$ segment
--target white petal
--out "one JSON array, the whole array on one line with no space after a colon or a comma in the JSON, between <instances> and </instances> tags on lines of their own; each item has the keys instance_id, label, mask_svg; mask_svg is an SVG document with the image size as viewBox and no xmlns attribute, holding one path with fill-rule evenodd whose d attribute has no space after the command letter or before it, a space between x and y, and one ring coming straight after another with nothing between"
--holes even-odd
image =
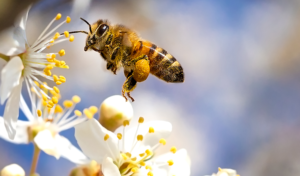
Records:
<instances>
[{"instance_id":1,"label":"white petal","mask_svg":"<svg viewBox=\"0 0 300 176\"><path fill-rule=\"evenodd\" d=\"M108 158L103 159L102 164L102 171L104 176L121 176L121 175L118 168L113 162L111 158L107 157Z\"/></svg>"},{"instance_id":2,"label":"white petal","mask_svg":"<svg viewBox=\"0 0 300 176\"><path fill-rule=\"evenodd\" d=\"M96 119L91 119L89 120L84 122L80 124L75 126L75 136L78 143L83 152L90 158L97 161L98 163L102 162L103 158L107 156L111 157L111 158L115 159L120 156L119 152L117 144L118 144L118 139L115 134L107 130L103 127L100 124ZM110 136L108 140L104 142L104 137L107 133Z\"/></svg>"},{"instance_id":3,"label":"white petal","mask_svg":"<svg viewBox=\"0 0 300 176\"><path fill-rule=\"evenodd\" d=\"M1 53L8 56L14 56L24 52L26 49L25 45L21 45L19 44L26 43L25 38L23 37L20 38L19 36L23 36L25 32L21 32L17 27L17 29L14 27L12 27L1 31L0 36L0 53ZM21 41L16 41L19 40Z\"/></svg>"},{"instance_id":4,"label":"white petal","mask_svg":"<svg viewBox=\"0 0 300 176\"><path fill-rule=\"evenodd\" d=\"M14 139L16 132L16 125L19 115L19 105L21 92L22 84L17 85L19 86L14 87L8 100L6 104L3 117L4 117L5 127L7 131L8 135L10 139Z\"/></svg>"},{"instance_id":5,"label":"white petal","mask_svg":"<svg viewBox=\"0 0 300 176\"><path fill-rule=\"evenodd\" d=\"M1 103L2 105L9 96L10 96L12 89L20 84L20 79L22 71L24 67L20 57L16 56L17 57L13 57L5 66L2 70L1 73L1 78L0 93Z\"/></svg>"},{"instance_id":6,"label":"white petal","mask_svg":"<svg viewBox=\"0 0 300 176\"><path fill-rule=\"evenodd\" d=\"M60 153L56 144L56 139L58 135L53 136L53 135L50 131L46 129L47 130L40 131L36 136L34 139L34 141L39 148L49 155L51 155L58 159L60 158Z\"/></svg>"},{"instance_id":7,"label":"white petal","mask_svg":"<svg viewBox=\"0 0 300 176\"><path fill-rule=\"evenodd\" d=\"M34 121L34 117L30 110L29 109L29 108L24 99L22 95L21 96L20 101L19 106L20 104L20 108L23 112L29 121Z\"/></svg>"},{"instance_id":8,"label":"white petal","mask_svg":"<svg viewBox=\"0 0 300 176\"><path fill-rule=\"evenodd\" d=\"M19 14L14 23L15 28L16 27L19 27L23 30L25 31L26 27L27 20L29 11L31 7L30 5L29 7L24 10L24 11Z\"/></svg>"},{"instance_id":9,"label":"white petal","mask_svg":"<svg viewBox=\"0 0 300 176\"><path fill-rule=\"evenodd\" d=\"M28 128L31 124L30 122L26 121L24 121L18 120L16 126L16 134L14 139L12 141L8 136L8 135L4 127L4 121L3 117L0 116L0 137L3 139L16 144L25 144L29 143L28 138Z\"/></svg>"},{"instance_id":10,"label":"white petal","mask_svg":"<svg viewBox=\"0 0 300 176\"><path fill-rule=\"evenodd\" d=\"M152 122L147 122L141 125L137 134L140 134L144 136L144 139L142 144L147 147L152 147L157 144L158 144L160 139L163 138L165 139L169 137L172 131L172 127L171 123L164 121L150 121ZM136 126L135 128L131 128L126 132L125 136L126 140L125 145L125 149L126 151L130 151L133 142L131 141L134 139L136 139L135 132L136 134ZM153 127L155 132L153 133L149 133L149 127Z\"/></svg>"},{"instance_id":11,"label":"white petal","mask_svg":"<svg viewBox=\"0 0 300 176\"><path fill-rule=\"evenodd\" d=\"M88 164L90 161L81 151L71 144L71 142L66 138L57 134L55 140L56 138L56 142L60 155L61 153L61 156L69 160L74 163L79 164Z\"/></svg>"}]
</instances>

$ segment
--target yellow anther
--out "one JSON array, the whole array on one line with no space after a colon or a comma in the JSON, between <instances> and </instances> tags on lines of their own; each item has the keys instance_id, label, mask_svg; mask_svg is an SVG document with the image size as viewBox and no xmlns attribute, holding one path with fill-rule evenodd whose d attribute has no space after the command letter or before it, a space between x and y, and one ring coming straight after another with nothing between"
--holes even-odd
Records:
<instances>
[{"instance_id":1,"label":"yellow anther","mask_svg":"<svg viewBox=\"0 0 300 176\"><path fill-rule=\"evenodd\" d=\"M109 135L107 133L104 137L104 141L107 141L109 139Z\"/></svg>"},{"instance_id":2,"label":"yellow anther","mask_svg":"<svg viewBox=\"0 0 300 176\"><path fill-rule=\"evenodd\" d=\"M143 139L143 135L137 135L137 139L138 141L142 141Z\"/></svg>"},{"instance_id":3,"label":"yellow anther","mask_svg":"<svg viewBox=\"0 0 300 176\"><path fill-rule=\"evenodd\" d=\"M52 108L54 106L50 104L47 104L48 109L49 108Z\"/></svg>"},{"instance_id":4,"label":"yellow anther","mask_svg":"<svg viewBox=\"0 0 300 176\"><path fill-rule=\"evenodd\" d=\"M135 157L130 159L133 161L136 161L137 158Z\"/></svg>"},{"instance_id":5,"label":"yellow anther","mask_svg":"<svg viewBox=\"0 0 300 176\"><path fill-rule=\"evenodd\" d=\"M52 97L52 102L55 104L59 103L58 102L58 98L56 97Z\"/></svg>"},{"instance_id":6,"label":"yellow anther","mask_svg":"<svg viewBox=\"0 0 300 176\"><path fill-rule=\"evenodd\" d=\"M144 118L142 117L140 117L138 121L139 123L143 123L144 122Z\"/></svg>"},{"instance_id":7,"label":"yellow anther","mask_svg":"<svg viewBox=\"0 0 300 176\"><path fill-rule=\"evenodd\" d=\"M55 34L53 38L55 40L59 38L60 34L58 32L56 33Z\"/></svg>"},{"instance_id":8,"label":"yellow anther","mask_svg":"<svg viewBox=\"0 0 300 176\"><path fill-rule=\"evenodd\" d=\"M62 15L59 13L58 13L56 17L56 20L59 20L60 19Z\"/></svg>"},{"instance_id":9,"label":"yellow anther","mask_svg":"<svg viewBox=\"0 0 300 176\"><path fill-rule=\"evenodd\" d=\"M61 68L69 69L69 66L67 65L63 65L65 66L61 66Z\"/></svg>"},{"instance_id":10,"label":"yellow anther","mask_svg":"<svg viewBox=\"0 0 300 176\"><path fill-rule=\"evenodd\" d=\"M53 112L58 113L62 113L63 112L63 108L59 105L57 104L55 107L55 111Z\"/></svg>"},{"instance_id":11,"label":"yellow anther","mask_svg":"<svg viewBox=\"0 0 300 176\"><path fill-rule=\"evenodd\" d=\"M40 109L38 109L37 112L38 117L41 117L42 113Z\"/></svg>"},{"instance_id":12,"label":"yellow anther","mask_svg":"<svg viewBox=\"0 0 300 176\"><path fill-rule=\"evenodd\" d=\"M139 168L138 170L138 167L135 167L130 170L134 173L138 172Z\"/></svg>"},{"instance_id":13,"label":"yellow anther","mask_svg":"<svg viewBox=\"0 0 300 176\"><path fill-rule=\"evenodd\" d=\"M140 164L141 166L145 166L146 165L145 162L141 161Z\"/></svg>"},{"instance_id":14,"label":"yellow anther","mask_svg":"<svg viewBox=\"0 0 300 176\"><path fill-rule=\"evenodd\" d=\"M53 89L58 95L60 92L61 91L57 88L59 87L54 86Z\"/></svg>"},{"instance_id":15,"label":"yellow anther","mask_svg":"<svg viewBox=\"0 0 300 176\"><path fill-rule=\"evenodd\" d=\"M127 152L126 153L125 152L126 156L131 157L132 156L131 153Z\"/></svg>"},{"instance_id":16,"label":"yellow anther","mask_svg":"<svg viewBox=\"0 0 300 176\"><path fill-rule=\"evenodd\" d=\"M153 176L153 174L150 170L147 175L148 176Z\"/></svg>"},{"instance_id":17,"label":"yellow anther","mask_svg":"<svg viewBox=\"0 0 300 176\"><path fill-rule=\"evenodd\" d=\"M93 118L93 114L87 109L83 109L85 110L83 112L88 119L92 119Z\"/></svg>"},{"instance_id":18,"label":"yellow anther","mask_svg":"<svg viewBox=\"0 0 300 176\"><path fill-rule=\"evenodd\" d=\"M89 109L89 111L93 114L97 113L98 109L96 106L91 106Z\"/></svg>"},{"instance_id":19,"label":"yellow anther","mask_svg":"<svg viewBox=\"0 0 300 176\"><path fill-rule=\"evenodd\" d=\"M59 76L59 81L64 82L66 82L66 78L63 76Z\"/></svg>"},{"instance_id":20,"label":"yellow anther","mask_svg":"<svg viewBox=\"0 0 300 176\"><path fill-rule=\"evenodd\" d=\"M66 50L62 49L57 53L61 56L64 56L65 55L65 51Z\"/></svg>"},{"instance_id":21,"label":"yellow anther","mask_svg":"<svg viewBox=\"0 0 300 176\"><path fill-rule=\"evenodd\" d=\"M69 39L70 42L73 42L74 40L74 36L72 34Z\"/></svg>"},{"instance_id":22,"label":"yellow anther","mask_svg":"<svg viewBox=\"0 0 300 176\"><path fill-rule=\"evenodd\" d=\"M66 65L65 61L61 61L60 60L59 65L62 66Z\"/></svg>"},{"instance_id":23,"label":"yellow anther","mask_svg":"<svg viewBox=\"0 0 300 176\"><path fill-rule=\"evenodd\" d=\"M54 42L53 38L50 42L52 45Z\"/></svg>"},{"instance_id":24,"label":"yellow anther","mask_svg":"<svg viewBox=\"0 0 300 176\"><path fill-rule=\"evenodd\" d=\"M145 152L147 155L147 156L151 156L152 154L152 150L151 152L148 148Z\"/></svg>"},{"instance_id":25,"label":"yellow anther","mask_svg":"<svg viewBox=\"0 0 300 176\"><path fill-rule=\"evenodd\" d=\"M67 15L66 22L66 23L70 23L71 22L71 18L68 16Z\"/></svg>"},{"instance_id":26,"label":"yellow anther","mask_svg":"<svg viewBox=\"0 0 300 176\"><path fill-rule=\"evenodd\" d=\"M56 54L52 54L51 57L53 59L57 58L56 57Z\"/></svg>"},{"instance_id":27,"label":"yellow anther","mask_svg":"<svg viewBox=\"0 0 300 176\"><path fill-rule=\"evenodd\" d=\"M166 140L163 138L162 137L159 141L159 143L163 144L161 145L166 145Z\"/></svg>"},{"instance_id":28,"label":"yellow anther","mask_svg":"<svg viewBox=\"0 0 300 176\"><path fill-rule=\"evenodd\" d=\"M42 95L42 99L45 101L47 101L47 97L43 94Z\"/></svg>"},{"instance_id":29,"label":"yellow anther","mask_svg":"<svg viewBox=\"0 0 300 176\"><path fill-rule=\"evenodd\" d=\"M170 167L171 166L174 164L173 160L168 160L170 161L167 161Z\"/></svg>"},{"instance_id":30,"label":"yellow anther","mask_svg":"<svg viewBox=\"0 0 300 176\"><path fill-rule=\"evenodd\" d=\"M171 147L170 151L175 154L177 152L177 148L174 146L172 147Z\"/></svg>"},{"instance_id":31,"label":"yellow anther","mask_svg":"<svg viewBox=\"0 0 300 176\"><path fill-rule=\"evenodd\" d=\"M65 100L63 103L63 105L66 107L64 108L69 108L73 106L73 102L69 100Z\"/></svg>"},{"instance_id":32,"label":"yellow anther","mask_svg":"<svg viewBox=\"0 0 300 176\"><path fill-rule=\"evenodd\" d=\"M149 133L154 133L154 128L153 127L149 127Z\"/></svg>"},{"instance_id":33,"label":"yellow anther","mask_svg":"<svg viewBox=\"0 0 300 176\"><path fill-rule=\"evenodd\" d=\"M57 82L59 79L57 75L53 75L53 78L54 82Z\"/></svg>"},{"instance_id":34,"label":"yellow anther","mask_svg":"<svg viewBox=\"0 0 300 176\"><path fill-rule=\"evenodd\" d=\"M51 46L49 45L45 48L49 49L50 49L50 48L52 45Z\"/></svg>"},{"instance_id":35,"label":"yellow anther","mask_svg":"<svg viewBox=\"0 0 300 176\"><path fill-rule=\"evenodd\" d=\"M35 87L31 87L31 89L30 90L35 93L36 92L34 88Z\"/></svg>"},{"instance_id":36,"label":"yellow anther","mask_svg":"<svg viewBox=\"0 0 300 176\"><path fill-rule=\"evenodd\" d=\"M118 133L117 136L120 141L122 138L122 134L120 133Z\"/></svg>"},{"instance_id":37,"label":"yellow anther","mask_svg":"<svg viewBox=\"0 0 300 176\"><path fill-rule=\"evenodd\" d=\"M81 111L77 110L74 111L75 115L79 116L83 116L82 115Z\"/></svg>"},{"instance_id":38,"label":"yellow anther","mask_svg":"<svg viewBox=\"0 0 300 176\"><path fill-rule=\"evenodd\" d=\"M144 153L139 154L140 157L142 157L146 154Z\"/></svg>"},{"instance_id":39,"label":"yellow anther","mask_svg":"<svg viewBox=\"0 0 300 176\"><path fill-rule=\"evenodd\" d=\"M222 170L219 166L218 170L221 172Z\"/></svg>"},{"instance_id":40,"label":"yellow anther","mask_svg":"<svg viewBox=\"0 0 300 176\"><path fill-rule=\"evenodd\" d=\"M129 121L128 120L124 120L126 121L123 121L123 125L124 127L129 125Z\"/></svg>"},{"instance_id":41,"label":"yellow anther","mask_svg":"<svg viewBox=\"0 0 300 176\"><path fill-rule=\"evenodd\" d=\"M46 57L49 58L51 57L51 54L46 54Z\"/></svg>"},{"instance_id":42,"label":"yellow anther","mask_svg":"<svg viewBox=\"0 0 300 176\"><path fill-rule=\"evenodd\" d=\"M121 155L125 161L126 160L129 158L125 155L127 154L122 153Z\"/></svg>"},{"instance_id":43,"label":"yellow anther","mask_svg":"<svg viewBox=\"0 0 300 176\"><path fill-rule=\"evenodd\" d=\"M39 83L36 81L33 82L39 87Z\"/></svg>"},{"instance_id":44,"label":"yellow anther","mask_svg":"<svg viewBox=\"0 0 300 176\"><path fill-rule=\"evenodd\" d=\"M45 69L49 70L53 69L54 66L52 64L48 64Z\"/></svg>"},{"instance_id":45,"label":"yellow anther","mask_svg":"<svg viewBox=\"0 0 300 176\"><path fill-rule=\"evenodd\" d=\"M40 88L43 88L41 89L46 88L43 86L48 84L45 82L42 83L44 84L40 84Z\"/></svg>"},{"instance_id":46,"label":"yellow anther","mask_svg":"<svg viewBox=\"0 0 300 176\"><path fill-rule=\"evenodd\" d=\"M64 34L67 39L69 36L69 32L67 31L65 31Z\"/></svg>"},{"instance_id":47,"label":"yellow anther","mask_svg":"<svg viewBox=\"0 0 300 176\"><path fill-rule=\"evenodd\" d=\"M63 83L61 81L57 81L55 82L57 85L61 85Z\"/></svg>"},{"instance_id":48,"label":"yellow anther","mask_svg":"<svg viewBox=\"0 0 300 176\"><path fill-rule=\"evenodd\" d=\"M52 100L50 100L49 99L48 104L53 106L54 104Z\"/></svg>"},{"instance_id":49,"label":"yellow anther","mask_svg":"<svg viewBox=\"0 0 300 176\"><path fill-rule=\"evenodd\" d=\"M72 101L75 103L79 103L81 100L81 98L79 96L75 95L72 97Z\"/></svg>"},{"instance_id":50,"label":"yellow anther","mask_svg":"<svg viewBox=\"0 0 300 176\"><path fill-rule=\"evenodd\" d=\"M53 59L51 58L46 58L48 62L53 62Z\"/></svg>"},{"instance_id":51,"label":"yellow anther","mask_svg":"<svg viewBox=\"0 0 300 176\"><path fill-rule=\"evenodd\" d=\"M152 167L149 165L148 164L145 168L148 170L152 170Z\"/></svg>"},{"instance_id":52,"label":"yellow anther","mask_svg":"<svg viewBox=\"0 0 300 176\"><path fill-rule=\"evenodd\" d=\"M44 70L44 74L48 76L52 76L50 75L52 74L50 70Z\"/></svg>"},{"instance_id":53,"label":"yellow anther","mask_svg":"<svg viewBox=\"0 0 300 176\"><path fill-rule=\"evenodd\" d=\"M47 102L43 100L42 99L42 104L44 107L47 106Z\"/></svg>"}]
</instances>

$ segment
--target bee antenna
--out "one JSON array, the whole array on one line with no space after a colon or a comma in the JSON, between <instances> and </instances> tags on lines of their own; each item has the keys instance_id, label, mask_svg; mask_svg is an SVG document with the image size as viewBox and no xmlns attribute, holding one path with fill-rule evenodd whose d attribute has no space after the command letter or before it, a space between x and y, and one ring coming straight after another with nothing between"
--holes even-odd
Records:
<instances>
[{"instance_id":1,"label":"bee antenna","mask_svg":"<svg viewBox=\"0 0 300 176\"><path fill-rule=\"evenodd\" d=\"M84 31L73 31L69 32L70 34L73 33L84 33L88 35L88 32ZM64 33L62 33L59 35L64 35Z\"/></svg>"},{"instance_id":2,"label":"bee antenna","mask_svg":"<svg viewBox=\"0 0 300 176\"><path fill-rule=\"evenodd\" d=\"M79 18L89 25L90 34L91 32L92 34L91 26L85 19L81 18Z\"/></svg>"}]
</instances>

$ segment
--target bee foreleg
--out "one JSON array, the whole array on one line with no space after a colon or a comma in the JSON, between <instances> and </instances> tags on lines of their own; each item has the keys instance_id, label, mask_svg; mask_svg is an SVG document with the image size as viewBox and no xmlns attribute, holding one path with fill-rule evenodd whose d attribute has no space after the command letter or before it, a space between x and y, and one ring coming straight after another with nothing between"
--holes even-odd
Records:
<instances>
[{"instance_id":1,"label":"bee foreleg","mask_svg":"<svg viewBox=\"0 0 300 176\"><path fill-rule=\"evenodd\" d=\"M131 97L129 92L133 91L135 89L137 81L134 79L132 75L129 75L124 83L122 87L122 95L125 96L124 93L127 92L128 97L131 98L132 102L133 101L135 100Z\"/></svg>"},{"instance_id":2,"label":"bee foreleg","mask_svg":"<svg viewBox=\"0 0 300 176\"><path fill-rule=\"evenodd\" d=\"M128 101L127 96L126 98L125 93L123 89L122 90L122 96L125 98L126 102Z\"/></svg>"},{"instance_id":3,"label":"bee foreleg","mask_svg":"<svg viewBox=\"0 0 300 176\"><path fill-rule=\"evenodd\" d=\"M94 47L92 47L90 48L97 52L101 52L103 50L97 49Z\"/></svg>"},{"instance_id":4,"label":"bee foreleg","mask_svg":"<svg viewBox=\"0 0 300 176\"><path fill-rule=\"evenodd\" d=\"M134 102L134 98L132 96L131 98L130 92L127 92L127 96L133 101L131 102Z\"/></svg>"}]
</instances>

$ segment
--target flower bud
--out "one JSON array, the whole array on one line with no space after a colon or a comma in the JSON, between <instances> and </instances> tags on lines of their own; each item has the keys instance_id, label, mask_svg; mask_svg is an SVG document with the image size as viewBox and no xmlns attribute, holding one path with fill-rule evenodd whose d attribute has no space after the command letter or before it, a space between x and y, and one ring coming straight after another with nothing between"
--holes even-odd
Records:
<instances>
[{"instance_id":1,"label":"flower bud","mask_svg":"<svg viewBox=\"0 0 300 176\"><path fill-rule=\"evenodd\" d=\"M100 165L95 161L93 160L89 163L91 164L83 165L79 166L73 169L72 170L69 175L70 176L103 176Z\"/></svg>"},{"instance_id":2,"label":"flower bud","mask_svg":"<svg viewBox=\"0 0 300 176\"><path fill-rule=\"evenodd\" d=\"M126 102L125 98L119 95L114 95L104 100L100 107L100 114L99 121L102 126L109 130L113 132L119 127L122 125L124 120L131 120L133 116L133 110L132 106L129 101Z\"/></svg>"},{"instance_id":3,"label":"flower bud","mask_svg":"<svg viewBox=\"0 0 300 176\"><path fill-rule=\"evenodd\" d=\"M25 172L22 167L16 164L11 164L9 165L4 167L1 171L1 176L25 176Z\"/></svg>"}]
</instances>

